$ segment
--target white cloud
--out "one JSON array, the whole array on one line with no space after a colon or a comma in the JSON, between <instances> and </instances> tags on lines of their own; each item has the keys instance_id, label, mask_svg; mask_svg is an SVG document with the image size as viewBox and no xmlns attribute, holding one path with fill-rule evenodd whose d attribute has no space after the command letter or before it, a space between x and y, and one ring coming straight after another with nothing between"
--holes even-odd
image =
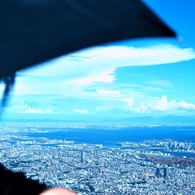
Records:
<instances>
[{"instance_id":1,"label":"white cloud","mask_svg":"<svg viewBox=\"0 0 195 195\"><path fill-rule=\"evenodd\" d=\"M157 80L153 80L146 83L148 84L161 87L169 87L167 88L173 87L173 85L170 81L166 80L159 79Z\"/></svg>"},{"instance_id":2,"label":"white cloud","mask_svg":"<svg viewBox=\"0 0 195 195\"><path fill-rule=\"evenodd\" d=\"M88 101L99 100L108 100L107 106L97 105L96 109L100 111L105 110L111 111L114 106L118 106L117 108L122 110L123 106L133 112L140 113L163 112L174 111L172 110L194 111L194 104L183 101L178 102L174 100L168 101L166 96L159 98L154 98L149 101L146 97L147 93L153 91L157 92L163 89L160 87L173 87L173 84L166 80L153 80L145 84L150 84L144 87L138 85L133 87L129 85L123 88L118 85L113 85L115 81L115 70L120 67L129 66L142 66L164 64L168 64L188 60L195 59L195 50L192 48L182 48L169 44L161 44L161 45L137 48L133 47L120 46L96 47L75 53L44 63L42 67L31 69L21 72L17 83L15 89L17 96L22 94L30 97L30 94L35 94L39 97L40 94L48 94L48 98L54 93L56 100L59 96L65 99L67 98L82 98L91 99ZM19 113L34 113L45 114L60 113L58 109L49 106L42 107L28 106L31 105L24 102L11 107L11 110ZM96 110L87 105L85 109L76 109L70 108L71 112L84 114L91 113L89 110L97 111ZM87 89L88 85L94 91L92 92L82 89ZM116 102L121 102L122 99L122 105L116 105ZM113 106L108 104L114 101ZM22 77L22 75L27 75L26 77ZM37 103L39 100L37 97Z\"/></svg>"},{"instance_id":3,"label":"white cloud","mask_svg":"<svg viewBox=\"0 0 195 195\"><path fill-rule=\"evenodd\" d=\"M45 112L43 110L39 109L34 109L30 108L32 109L28 109L24 111L20 111L19 113L24 113L37 114L44 114Z\"/></svg>"},{"instance_id":4,"label":"white cloud","mask_svg":"<svg viewBox=\"0 0 195 195\"><path fill-rule=\"evenodd\" d=\"M114 90L110 90L98 89L97 92L98 94L111 95L121 94L121 92L119 91Z\"/></svg>"},{"instance_id":5,"label":"white cloud","mask_svg":"<svg viewBox=\"0 0 195 195\"><path fill-rule=\"evenodd\" d=\"M191 103L188 103L184 101L180 101L178 102L174 100L173 100L169 102L168 101L167 97L166 96L162 96L162 97L157 103L157 105L152 105L151 108L157 110L175 110L175 111L179 110L194 111L195 111L195 105Z\"/></svg>"},{"instance_id":6,"label":"white cloud","mask_svg":"<svg viewBox=\"0 0 195 195\"><path fill-rule=\"evenodd\" d=\"M124 101L127 103L129 107L132 107L134 103L134 99L132 98L126 98Z\"/></svg>"},{"instance_id":7,"label":"white cloud","mask_svg":"<svg viewBox=\"0 0 195 195\"><path fill-rule=\"evenodd\" d=\"M89 111L84 109L73 109L74 112L82 114L86 114L93 113Z\"/></svg>"},{"instance_id":8,"label":"white cloud","mask_svg":"<svg viewBox=\"0 0 195 195\"><path fill-rule=\"evenodd\" d=\"M47 108L48 109L43 108L33 107L34 106L29 106L28 103L24 102L25 101L21 101L16 104L10 107L6 108L6 111L14 113L33 114L58 114L58 112L52 110Z\"/></svg>"},{"instance_id":9,"label":"white cloud","mask_svg":"<svg viewBox=\"0 0 195 195\"><path fill-rule=\"evenodd\" d=\"M95 113L96 111L99 112L110 110L114 107L112 107L107 105L108 106L98 106L94 108Z\"/></svg>"},{"instance_id":10,"label":"white cloud","mask_svg":"<svg viewBox=\"0 0 195 195\"><path fill-rule=\"evenodd\" d=\"M100 73L93 76L89 76L80 78L74 79L64 82L64 84L69 84L83 86L91 85L95 83L113 83L114 79L114 75L113 74L115 69L113 68L108 69L110 70L105 70Z\"/></svg>"},{"instance_id":11,"label":"white cloud","mask_svg":"<svg viewBox=\"0 0 195 195\"><path fill-rule=\"evenodd\" d=\"M23 111L18 112L21 113L36 114L56 114L59 112L55 112L49 109L43 110L45 109L37 109L39 108L35 109L32 108L30 109L25 110Z\"/></svg>"},{"instance_id":12,"label":"white cloud","mask_svg":"<svg viewBox=\"0 0 195 195\"><path fill-rule=\"evenodd\" d=\"M151 106L152 109L161 110L166 110L170 108L170 103L167 102L167 97L166 96L162 96L162 98L158 101L157 105L153 106L154 105L148 105Z\"/></svg>"},{"instance_id":13,"label":"white cloud","mask_svg":"<svg viewBox=\"0 0 195 195\"><path fill-rule=\"evenodd\" d=\"M56 112L51 111L53 110L48 109L47 110L46 108L45 113L58 113Z\"/></svg>"},{"instance_id":14,"label":"white cloud","mask_svg":"<svg viewBox=\"0 0 195 195\"><path fill-rule=\"evenodd\" d=\"M82 51L81 53L82 53L89 56L91 60L98 62L111 62L113 62L109 64L107 63L107 66L115 67L141 65L153 65L162 64L173 63L181 61L190 60L195 58L195 52L193 48L180 48L177 46L169 44L162 44L160 45L150 46L137 48L133 47L121 46L99 47L95 47L94 49L90 49ZM100 65L99 63L97 64Z\"/></svg>"},{"instance_id":15,"label":"white cloud","mask_svg":"<svg viewBox=\"0 0 195 195\"><path fill-rule=\"evenodd\" d=\"M144 47L135 48L137 47L118 46L98 47L94 47L60 57L54 60L51 60L42 64L36 68L30 69L22 73L31 75L52 77L57 79L61 78L67 80L86 77L95 77L99 75L105 71L114 70L119 67L130 66L141 66L150 65L167 64L194 59L195 59L195 50L192 48L181 48L175 45L169 44L161 44L157 45ZM78 61L77 59L79 58L74 56L80 56ZM110 80L107 81L110 82Z\"/></svg>"},{"instance_id":16,"label":"white cloud","mask_svg":"<svg viewBox=\"0 0 195 195\"><path fill-rule=\"evenodd\" d=\"M67 96L75 97L89 95L89 93L83 93L82 87L91 85L104 84L113 84L115 80L115 70L120 67L127 66L140 66L155 65L167 63L172 63L180 61L195 59L195 52L193 48L182 48L169 44L160 44L162 45L143 47L137 48L133 47L121 46L95 47L70 54L48 62L43 63L40 67L29 69L19 73L20 76L18 77L14 92L15 95L27 94L61 94ZM163 80L155 80L148 83L151 85L149 90L151 91L162 90L156 87L158 86L172 87L170 82ZM95 89L100 88L96 86ZM28 75L23 77L22 75Z\"/></svg>"},{"instance_id":17,"label":"white cloud","mask_svg":"<svg viewBox=\"0 0 195 195\"><path fill-rule=\"evenodd\" d=\"M106 84L110 86L115 80L115 70L120 67L129 66L142 66L164 64L172 63L187 60L195 59L195 50L192 48L182 48L169 44L160 44L162 45L143 47L137 48L133 47L121 46L95 47L77 52L43 63L42 66L24 71L20 72L18 80L15 87L15 94L19 95L22 94L61 94L67 96L75 97L89 95L89 93L83 93L82 87L92 85ZM151 81L150 91L161 90L154 86L163 86L172 87L170 82L163 80ZM22 77L22 75L27 75L26 77ZM100 88L96 86L95 89Z\"/></svg>"},{"instance_id":18,"label":"white cloud","mask_svg":"<svg viewBox=\"0 0 195 195\"><path fill-rule=\"evenodd\" d=\"M168 101L167 95L166 97L165 95L160 98L157 98L155 97L147 99L147 98L140 100L136 101L132 98L126 99L124 99L124 102L128 105L128 109L133 112L138 113L152 113L161 112L166 114L170 113L179 114L189 112L194 112L195 114L195 104L190 103L183 101L174 101L176 100Z\"/></svg>"}]
</instances>

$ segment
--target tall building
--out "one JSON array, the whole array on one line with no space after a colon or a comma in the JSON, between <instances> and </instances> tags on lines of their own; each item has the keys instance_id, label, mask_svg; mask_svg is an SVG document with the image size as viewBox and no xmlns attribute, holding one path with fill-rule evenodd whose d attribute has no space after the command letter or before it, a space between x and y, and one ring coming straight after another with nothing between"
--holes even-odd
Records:
<instances>
[{"instance_id":1,"label":"tall building","mask_svg":"<svg viewBox=\"0 0 195 195\"><path fill-rule=\"evenodd\" d=\"M172 148L172 144L173 143L169 142L168 147L171 148Z\"/></svg>"},{"instance_id":2,"label":"tall building","mask_svg":"<svg viewBox=\"0 0 195 195\"><path fill-rule=\"evenodd\" d=\"M102 174L103 173L103 169L101 168L99 168L99 174Z\"/></svg>"},{"instance_id":3,"label":"tall building","mask_svg":"<svg viewBox=\"0 0 195 195\"><path fill-rule=\"evenodd\" d=\"M166 166L164 169L164 178L167 178L168 176L168 168Z\"/></svg>"},{"instance_id":4,"label":"tall building","mask_svg":"<svg viewBox=\"0 0 195 195\"><path fill-rule=\"evenodd\" d=\"M158 166L156 169L156 177L160 177L161 175L160 168Z\"/></svg>"},{"instance_id":5,"label":"tall building","mask_svg":"<svg viewBox=\"0 0 195 195\"><path fill-rule=\"evenodd\" d=\"M85 152L83 151L81 151L81 162L84 162L85 160Z\"/></svg>"}]
</instances>

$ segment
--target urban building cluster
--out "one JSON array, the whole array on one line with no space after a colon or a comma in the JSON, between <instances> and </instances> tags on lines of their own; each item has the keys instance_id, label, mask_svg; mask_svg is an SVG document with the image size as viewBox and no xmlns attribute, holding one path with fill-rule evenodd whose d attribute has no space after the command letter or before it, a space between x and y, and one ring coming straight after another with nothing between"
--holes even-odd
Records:
<instances>
[{"instance_id":1,"label":"urban building cluster","mask_svg":"<svg viewBox=\"0 0 195 195\"><path fill-rule=\"evenodd\" d=\"M124 148L141 149L150 149L154 151L155 150L160 150L164 152L164 153L169 152L192 153L194 153L195 149L195 143L183 141L183 142L176 141L171 139L166 139L162 140L147 140L141 143L129 142L122 142L116 143L119 145Z\"/></svg>"},{"instance_id":2,"label":"urban building cluster","mask_svg":"<svg viewBox=\"0 0 195 195\"><path fill-rule=\"evenodd\" d=\"M24 172L27 178L37 180L41 183L45 183L49 186L60 186L74 190L83 195L156 195L195 195L195 166L191 165L179 165L163 163L149 160L148 158L162 159L163 158L168 160L174 156L162 151L160 152L155 150L159 143L172 150L169 146L170 142L175 144L175 142L170 140L150 141L143 143L126 143L126 146L132 145L132 147L124 147L124 143L119 146L110 148L97 144L77 144L72 141L43 138L45 137L35 138L12 133L4 133L1 128L0 135L0 162L10 169L17 172ZM183 145L179 143L183 148L188 147L184 141ZM193 149L190 144L189 150L191 153ZM189 157L180 157L184 159Z\"/></svg>"}]
</instances>

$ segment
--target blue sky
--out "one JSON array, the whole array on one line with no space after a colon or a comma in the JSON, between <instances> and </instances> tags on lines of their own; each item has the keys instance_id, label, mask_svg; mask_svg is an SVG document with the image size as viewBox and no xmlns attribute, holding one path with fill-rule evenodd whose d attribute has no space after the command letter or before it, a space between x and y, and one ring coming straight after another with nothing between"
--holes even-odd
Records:
<instances>
[{"instance_id":1,"label":"blue sky","mask_svg":"<svg viewBox=\"0 0 195 195\"><path fill-rule=\"evenodd\" d=\"M19 72L16 85L6 109L4 113L4 118L21 119L49 119L72 120L92 120L115 119L144 116L151 116L155 117L167 115L192 116L195 117L195 92L194 88L195 78L195 41L194 37L195 27L194 23L195 17L193 10L195 6L195 1L191 0L186 1L180 0L144 0L144 2L156 12L178 35L179 39L165 39L159 38L147 39L127 40L90 48L61 57L42 64L33 68ZM3 88L1 84L0 88L1 92Z\"/></svg>"}]
</instances>

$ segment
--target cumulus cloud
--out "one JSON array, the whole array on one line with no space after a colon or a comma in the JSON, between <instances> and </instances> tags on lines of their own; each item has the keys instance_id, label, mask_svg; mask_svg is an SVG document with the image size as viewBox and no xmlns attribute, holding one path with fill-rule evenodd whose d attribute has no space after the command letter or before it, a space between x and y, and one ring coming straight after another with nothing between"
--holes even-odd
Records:
<instances>
[{"instance_id":1,"label":"cumulus cloud","mask_svg":"<svg viewBox=\"0 0 195 195\"><path fill-rule=\"evenodd\" d=\"M160 98L152 97L154 98L147 99L140 101L136 101L132 98L124 99L124 102L128 105L128 109L133 112L138 113L158 113L156 112L161 113L159 112L166 114L173 113L177 115L179 112L179 114L189 112L195 112L195 104L190 103L183 101L176 101L174 100L168 101L167 95L166 97L165 95Z\"/></svg>"},{"instance_id":2,"label":"cumulus cloud","mask_svg":"<svg viewBox=\"0 0 195 195\"><path fill-rule=\"evenodd\" d=\"M168 101L167 96L162 96L162 98L158 101L156 105L151 105L151 108L157 110L163 110L161 111L168 110L182 110L191 111L195 111L195 106L194 104L183 101L180 101L178 102L174 100L170 101Z\"/></svg>"},{"instance_id":3,"label":"cumulus cloud","mask_svg":"<svg viewBox=\"0 0 195 195\"><path fill-rule=\"evenodd\" d=\"M29 104L23 101L21 101L16 104L10 107L9 107L5 109L9 112L16 113L26 114L24 113L29 114L58 114L58 112L52 110L47 108L48 109L43 108L39 108L36 106L29 106Z\"/></svg>"},{"instance_id":4,"label":"cumulus cloud","mask_svg":"<svg viewBox=\"0 0 195 195\"><path fill-rule=\"evenodd\" d=\"M152 104L148 105L153 109L160 110L165 110L170 109L170 105L171 103L167 101L167 97L166 96L162 96L162 97L157 103L157 105L150 105Z\"/></svg>"}]
</instances>

